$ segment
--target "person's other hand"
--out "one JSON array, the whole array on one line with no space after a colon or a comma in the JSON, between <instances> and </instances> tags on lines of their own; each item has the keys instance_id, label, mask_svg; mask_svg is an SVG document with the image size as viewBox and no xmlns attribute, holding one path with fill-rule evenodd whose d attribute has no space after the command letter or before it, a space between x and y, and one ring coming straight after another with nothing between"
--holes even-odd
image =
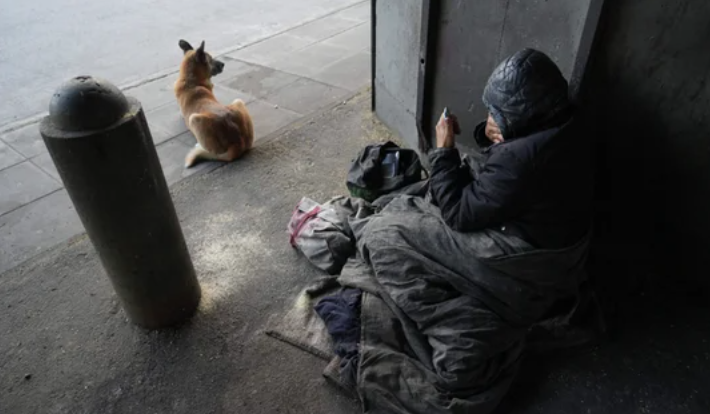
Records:
<instances>
[{"instance_id":1,"label":"person's other hand","mask_svg":"<svg viewBox=\"0 0 710 414\"><path fill-rule=\"evenodd\" d=\"M485 130L485 134L490 141L495 144L505 141L501 133L500 129L495 121L489 113Z\"/></svg>"},{"instance_id":2,"label":"person's other hand","mask_svg":"<svg viewBox=\"0 0 710 414\"><path fill-rule=\"evenodd\" d=\"M458 122L455 115L450 115L446 119L443 114L436 126L436 138L437 148L453 148L455 145L455 135L459 130Z\"/></svg>"}]
</instances>

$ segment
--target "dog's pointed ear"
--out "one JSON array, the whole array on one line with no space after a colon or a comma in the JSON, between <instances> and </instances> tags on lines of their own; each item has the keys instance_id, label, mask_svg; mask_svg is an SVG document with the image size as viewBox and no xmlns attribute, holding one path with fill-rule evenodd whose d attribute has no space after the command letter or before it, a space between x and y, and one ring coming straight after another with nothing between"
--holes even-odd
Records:
<instances>
[{"instance_id":1,"label":"dog's pointed ear","mask_svg":"<svg viewBox=\"0 0 710 414\"><path fill-rule=\"evenodd\" d=\"M186 53L191 50L193 50L193 47L186 41L181 39L180 41L179 39L179 46L181 50L183 50L184 53Z\"/></svg>"},{"instance_id":2,"label":"dog's pointed ear","mask_svg":"<svg viewBox=\"0 0 710 414\"><path fill-rule=\"evenodd\" d=\"M203 40L200 45L198 49L196 51L197 57L200 62L206 62L207 60L205 53L205 41Z\"/></svg>"}]
</instances>

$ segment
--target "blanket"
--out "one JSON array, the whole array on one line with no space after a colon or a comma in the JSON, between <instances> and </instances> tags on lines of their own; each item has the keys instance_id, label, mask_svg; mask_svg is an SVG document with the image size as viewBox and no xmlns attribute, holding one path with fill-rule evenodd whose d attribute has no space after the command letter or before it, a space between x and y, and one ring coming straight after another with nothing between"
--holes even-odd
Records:
<instances>
[{"instance_id":1,"label":"blanket","mask_svg":"<svg viewBox=\"0 0 710 414\"><path fill-rule=\"evenodd\" d=\"M387 199L377 214L353 218L349 223L356 245L356 254L348 260L337 280L341 285L363 290L361 309L361 337L357 387L365 413L464 413L485 414L495 409L511 385L521 360L526 333L531 326L542 319L556 300L575 296L585 275L583 266L587 250L587 239L562 251L535 250L523 240L491 230L466 234L451 231L444 223L437 209L423 198L403 195Z\"/></svg>"}]
</instances>

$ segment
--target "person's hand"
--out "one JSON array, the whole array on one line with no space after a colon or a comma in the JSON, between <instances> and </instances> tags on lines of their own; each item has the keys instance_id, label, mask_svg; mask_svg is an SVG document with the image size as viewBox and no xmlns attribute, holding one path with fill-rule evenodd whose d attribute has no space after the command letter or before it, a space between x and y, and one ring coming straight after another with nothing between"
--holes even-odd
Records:
<instances>
[{"instance_id":1,"label":"person's hand","mask_svg":"<svg viewBox=\"0 0 710 414\"><path fill-rule=\"evenodd\" d=\"M494 144L496 144L505 141L501 133L500 129L495 121L491 115L489 114L486 125L485 132L486 137Z\"/></svg>"},{"instance_id":2,"label":"person's hand","mask_svg":"<svg viewBox=\"0 0 710 414\"><path fill-rule=\"evenodd\" d=\"M436 126L436 138L437 148L453 148L455 145L455 134L457 134L459 130L458 122L455 116L450 114L448 118L445 118L443 114Z\"/></svg>"}]
</instances>

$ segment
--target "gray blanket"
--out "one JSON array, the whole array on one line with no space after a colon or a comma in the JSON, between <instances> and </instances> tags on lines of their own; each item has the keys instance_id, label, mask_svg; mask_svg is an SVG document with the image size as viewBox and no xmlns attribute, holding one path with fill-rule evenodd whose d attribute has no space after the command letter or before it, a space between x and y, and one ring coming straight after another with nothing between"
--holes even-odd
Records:
<instances>
[{"instance_id":1,"label":"gray blanket","mask_svg":"<svg viewBox=\"0 0 710 414\"><path fill-rule=\"evenodd\" d=\"M349 224L357 246L357 254L347 262L338 280L341 285L360 288L365 291L361 308L361 348L358 378L358 389L365 413L471 413L476 414L489 413L498 405L510 386L520 363L526 333L530 326L541 320L556 300L575 296L579 285L585 276L583 266L587 249L587 240L565 250L553 251L535 250L522 240L491 231L468 234L453 232L444 224L436 208L420 197L401 196L386 200L387 204L376 215L353 217Z\"/></svg>"}]
</instances>

